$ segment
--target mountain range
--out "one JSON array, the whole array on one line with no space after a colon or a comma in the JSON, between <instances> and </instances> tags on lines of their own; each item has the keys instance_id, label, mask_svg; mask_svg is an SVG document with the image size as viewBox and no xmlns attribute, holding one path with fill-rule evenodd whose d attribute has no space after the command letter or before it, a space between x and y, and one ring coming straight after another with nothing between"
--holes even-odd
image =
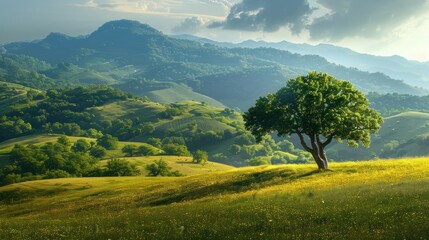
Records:
<instances>
[{"instance_id":1,"label":"mountain range","mask_svg":"<svg viewBox=\"0 0 429 240\"><path fill-rule=\"evenodd\" d=\"M119 20L106 23L88 36L73 37L58 33L51 33L45 39L36 41L11 43L3 46L7 51L0 60L0 77L7 81L16 81L15 76L6 76L5 71L10 75L12 71L1 70L10 67L12 59L20 55L21 61L15 61L13 67L24 69L21 74L33 73L32 75L42 78L46 86L54 86L60 83L82 85L103 83L115 86L139 96L152 96L152 100L167 103L178 100L210 101L219 106L235 107L245 110L259 97L275 91L284 85L287 80L314 70L328 72L337 78L351 81L357 88L365 92L396 93L418 95L427 95L429 91L414 87L401 80L394 79L382 73L373 73L332 63L320 56L312 55L303 55L273 48L244 48L239 45L235 48L227 48L213 42L203 43L199 41L170 37L147 25L135 21ZM166 89L171 98L158 98L159 94L153 92ZM19 84L36 87L30 80ZM23 55L27 56L27 62L22 61ZM50 79L53 84L47 84ZM185 99L187 95L191 99ZM248 42L243 44L252 45Z\"/></svg>"},{"instance_id":2,"label":"mountain range","mask_svg":"<svg viewBox=\"0 0 429 240\"><path fill-rule=\"evenodd\" d=\"M175 37L181 39L186 39L203 43L207 43L223 47L232 48L273 48L303 55L318 55L333 63L348 67L354 67L364 71L373 72L379 72L387 75L392 78L404 80L408 84L429 90L429 62L424 62L412 61L398 55L390 56L378 56L360 53L347 48L337 46L328 44L320 44L316 45L291 43L287 41L276 42L272 42L248 40L239 43L219 42L190 35L176 35Z\"/></svg>"}]
</instances>

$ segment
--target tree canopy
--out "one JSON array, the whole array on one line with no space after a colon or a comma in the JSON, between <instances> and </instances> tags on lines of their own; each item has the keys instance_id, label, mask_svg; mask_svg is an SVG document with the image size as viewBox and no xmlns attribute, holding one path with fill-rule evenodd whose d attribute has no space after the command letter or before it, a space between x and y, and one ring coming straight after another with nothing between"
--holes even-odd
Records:
<instances>
[{"instance_id":1,"label":"tree canopy","mask_svg":"<svg viewBox=\"0 0 429 240\"><path fill-rule=\"evenodd\" d=\"M193 157L193 161L191 162L204 165L208 160L208 153L204 151L200 150L198 150L194 153Z\"/></svg>"},{"instance_id":2,"label":"tree canopy","mask_svg":"<svg viewBox=\"0 0 429 240\"><path fill-rule=\"evenodd\" d=\"M304 149L310 152L318 165L319 169L328 169L328 161L325 150L326 146L330 144L333 139L342 140L347 140L348 144L356 148L360 142L365 148L370 146L370 134L375 133L380 129L383 120L379 113L369 107L369 102L364 95L349 82L339 80L325 73L311 72L306 76L300 76L287 82L286 86L280 89L277 93L268 95L257 100L255 106L251 107L243 116L246 128L259 140L265 135L274 132L281 136L297 134Z\"/></svg>"}]
</instances>

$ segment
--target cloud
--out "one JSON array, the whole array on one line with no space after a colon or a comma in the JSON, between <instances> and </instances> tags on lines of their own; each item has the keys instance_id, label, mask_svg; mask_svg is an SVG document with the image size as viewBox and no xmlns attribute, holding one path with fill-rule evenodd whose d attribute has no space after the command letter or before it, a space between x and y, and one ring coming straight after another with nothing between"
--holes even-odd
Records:
<instances>
[{"instance_id":1,"label":"cloud","mask_svg":"<svg viewBox=\"0 0 429 240\"><path fill-rule=\"evenodd\" d=\"M417 17L428 11L428 1L426 0L360 0L317 0L320 5L329 10L329 12L323 16L316 18L308 27L311 38L315 40L325 40L338 41L348 37L367 37L365 38L379 37L388 34L412 18Z\"/></svg>"},{"instance_id":2,"label":"cloud","mask_svg":"<svg viewBox=\"0 0 429 240\"><path fill-rule=\"evenodd\" d=\"M225 21L213 23L210 27L222 27L225 29L251 31L255 31L274 32L285 26L289 28L293 33L300 33L304 26L308 17L313 11L307 0L243 0L242 2L234 5L231 9Z\"/></svg>"},{"instance_id":3,"label":"cloud","mask_svg":"<svg viewBox=\"0 0 429 240\"><path fill-rule=\"evenodd\" d=\"M308 32L312 40L325 40L338 41L348 37L358 37L373 38L382 36L390 33L408 21L421 15L428 12L429 0L323 0L244 0L232 6L229 13L226 18L222 21L215 22L208 26L214 28L219 27L232 30L274 32L283 27L287 27L294 34L298 34L304 30Z\"/></svg>"},{"instance_id":4,"label":"cloud","mask_svg":"<svg viewBox=\"0 0 429 240\"><path fill-rule=\"evenodd\" d=\"M189 34L194 34L205 28L206 24L208 23L208 19L201 17L190 17L192 18L187 18L180 24L172 29L172 32L182 34L184 33Z\"/></svg>"},{"instance_id":5,"label":"cloud","mask_svg":"<svg viewBox=\"0 0 429 240\"><path fill-rule=\"evenodd\" d=\"M222 6L227 13L229 10L233 5L233 3L228 0L207 0L207 2Z\"/></svg>"},{"instance_id":6,"label":"cloud","mask_svg":"<svg viewBox=\"0 0 429 240\"><path fill-rule=\"evenodd\" d=\"M164 1L148 0L143 1L141 0L109 0L105 1L95 0L90 0L85 3L79 6L96 8L114 11L123 12L127 12L138 13L136 12L145 13L156 13L169 12L170 8L178 5L178 2L175 0L162 0Z\"/></svg>"},{"instance_id":7,"label":"cloud","mask_svg":"<svg viewBox=\"0 0 429 240\"><path fill-rule=\"evenodd\" d=\"M78 6L84 7L101 9L111 11L125 13L132 13L150 15L158 15L168 17L177 17L181 18L198 17L198 16L208 18L219 20L222 19L229 10L232 5L231 0L189 0L185 1L181 0L86 0L85 4L78 4Z\"/></svg>"}]
</instances>

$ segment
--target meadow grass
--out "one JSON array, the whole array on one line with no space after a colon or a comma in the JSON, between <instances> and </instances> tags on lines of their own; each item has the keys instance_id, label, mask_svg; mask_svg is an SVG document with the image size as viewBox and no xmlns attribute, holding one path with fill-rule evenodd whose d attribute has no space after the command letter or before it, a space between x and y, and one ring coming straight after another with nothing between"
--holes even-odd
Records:
<instances>
[{"instance_id":1,"label":"meadow grass","mask_svg":"<svg viewBox=\"0 0 429 240\"><path fill-rule=\"evenodd\" d=\"M145 95L149 97L152 101L161 103L166 104L178 102L190 99L200 102L205 102L212 106L220 107L224 108L225 106L220 102L216 100L205 95L203 95L193 91L192 89L182 84L174 83L170 83L170 86L167 88L142 93L141 95Z\"/></svg>"},{"instance_id":2,"label":"meadow grass","mask_svg":"<svg viewBox=\"0 0 429 240\"><path fill-rule=\"evenodd\" d=\"M155 178L139 177L60 179L29 182L0 187L0 239L209 239L428 239L429 232L429 158L363 162L333 163L329 171L318 172L315 165L295 165L252 167L178 178Z\"/></svg>"},{"instance_id":3,"label":"meadow grass","mask_svg":"<svg viewBox=\"0 0 429 240\"><path fill-rule=\"evenodd\" d=\"M150 102L144 102L138 99L129 99L124 101L118 101L111 103L98 107L89 108L88 111L96 116L96 119L104 120L108 120L112 121L116 119L134 119L135 117L139 117L141 121L149 122L153 122L157 120L157 114L165 110L164 106L158 103Z\"/></svg>"},{"instance_id":4,"label":"meadow grass","mask_svg":"<svg viewBox=\"0 0 429 240\"><path fill-rule=\"evenodd\" d=\"M161 131L161 132L169 130L167 129L182 130L188 127L190 123L195 123L198 127L200 129L203 131L212 131L221 132L225 130L229 130L232 131L236 130L232 127L226 124L213 119L209 119L205 117L187 117L185 118L180 118L173 120L160 124L157 125L157 131Z\"/></svg>"},{"instance_id":5,"label":"meadow grass","mask_svg":"<svg viewBox=\"0 0 429 240\"><path fill-rule=\"evenodd\" d=\"M197 164L192 162L193 157L177 156L143 156L139 157L132 157L120 158L126 160L132 164L136 165L137 169L140 171L141 175L146 176L150 172L145 169L146 165L152 164L155 160L159 160L161 159L167 162L172 171L178 171L185 175L191 175L202 174L206 173L223 171L235 169L234 167L227 165L214 162L207 162L204 164ZM108 160L104 160L99 163L105 165Z\"/></svg>"}]
</instances>

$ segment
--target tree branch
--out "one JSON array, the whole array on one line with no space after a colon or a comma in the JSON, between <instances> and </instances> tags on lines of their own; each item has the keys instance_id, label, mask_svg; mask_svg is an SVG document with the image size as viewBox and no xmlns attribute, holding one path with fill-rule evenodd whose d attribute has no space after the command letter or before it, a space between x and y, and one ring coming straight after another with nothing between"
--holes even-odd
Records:
<instances>
[{"instance_id":1,"label":"tree branch","mask_svg":"<svg viewBox=\"0 0 429 240\"><path fill-rule=\"evenodd\" d=\"M333 135L330 135L324 143L322 143L322 146L325 147L331 143L333 139Z\"/></svg>"},{"instance_id":2,"label":"tree branch","mask_svg":"<svg viewBox=\"0 0 429 240\"><path fill-rule=\"evenodd\" d=\"M314 150L310 148L305 141L304 137L301 132L297 131L297 135L299 136L301 144L306 151L311 152Z\"/></svg>"},{"instance_id":3,"label":"tree branch","mask_svg":"<svg viewBox=\"0 0 429 240\"><path fill-rule=\"evenodd\" d=\"M317 154L319 153L318 146L316 144L316 136L315 134L311 134L310 136L310 140L313 150L316 150Z\"/></svg>"}]
</instances>

